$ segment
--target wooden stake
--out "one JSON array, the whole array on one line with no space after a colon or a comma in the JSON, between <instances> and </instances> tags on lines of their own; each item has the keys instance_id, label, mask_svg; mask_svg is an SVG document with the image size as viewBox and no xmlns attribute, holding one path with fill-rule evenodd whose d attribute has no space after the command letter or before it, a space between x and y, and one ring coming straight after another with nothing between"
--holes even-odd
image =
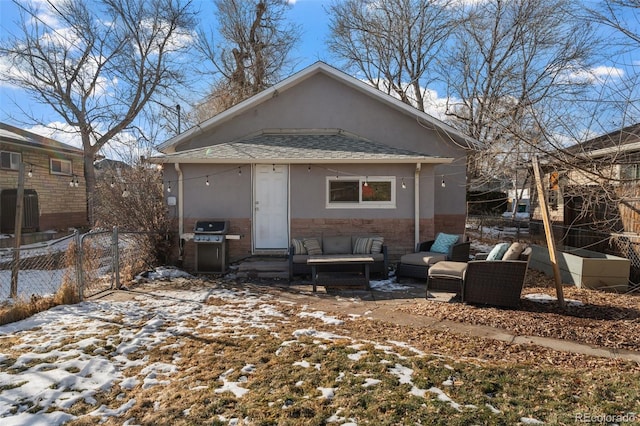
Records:
<instances>
[{"instance_id":1,"label":"wooden stake","mask_svg":"<svg viewBox=\"0 0 640 426\"><path fill-rule=\"evenodd\" d=\"M553 269L556 291L558 303L561 308L565 308L565 304L560 271L557 261L555 242L548 209L546 193L542 180L537 156L534 156L532 160L539 202L541 210L551 264Z\"/></svg>"}]
</instances>

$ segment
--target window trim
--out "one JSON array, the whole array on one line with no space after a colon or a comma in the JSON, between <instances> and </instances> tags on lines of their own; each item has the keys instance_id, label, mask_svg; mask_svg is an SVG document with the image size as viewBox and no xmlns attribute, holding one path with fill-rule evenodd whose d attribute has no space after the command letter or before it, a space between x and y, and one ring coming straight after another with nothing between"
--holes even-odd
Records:
<instances>
[{"instance_id":1,"label":"window trim","mask_svg":"<svg viewBox=\"0 0 640 426\"><path fill-rule=\"evenodd\" d=\"M10 154L10 163L10 167L9 168L2 167L0 161L0 169L5 170L19 171L19 166L22 161L22 154L19 152L4 150L0 150L0 156L2 153L6 153ZM17 155L18 157L18 161L16 164L16 168L11 167L14 164L11 160L12 155Z\"/></svg>"},{"instance_id":2,"label":"window trim","mask_svg":"<svg viewBox=\"0 0 640 426\"><path fill-rule=\"evenodd\" d=\"M396 209L396 176L327 176L325 184L325 205L327 209ZM359 201L355 202L330 202L330 186L331 182L344 181L357 181L359 182ZM362 186L364 182L390 182L391 186L391 201L362 201Z\"/></svg>"},{"instance_id":3,"label":"window trim","mask_svg":"<svg viewBox=\"0 0 640 426\"><path fill-rule=\"evenodd\" d=\"M66 159L54 158L50 158L50 173L54 175L71 176L73 176L73 162L70 160ZM62 172L54 171L53 168L53 163L54 161L58 161L62 164L68 163L69 165L69 172Z\"/></svg>"}]
</instances>

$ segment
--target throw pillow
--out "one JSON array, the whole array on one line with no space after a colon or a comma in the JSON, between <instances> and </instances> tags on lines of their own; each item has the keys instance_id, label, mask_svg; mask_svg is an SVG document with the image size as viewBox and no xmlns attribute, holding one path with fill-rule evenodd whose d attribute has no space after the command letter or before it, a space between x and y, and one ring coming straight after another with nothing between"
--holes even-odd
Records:
<instances>
[{"instance_id":1,"label":"throw pillow","mask_svg":"<svg viewBox=\"0 0 640 426\"><path fill-rule=\"evenodd\" d=\"M308 238L303 240L303 243L306 250L309 255L320 255L323 253L319 243L318 239L314 238Z\"/></svg>"},{"instance_id":2,"label":"throw pillow","mask_svg":"<svg viewBox=\"0 0 640 426\"><path fill-rule=\"evenodd\" d=\"M373 238L363 237L357 237L354 244L353 250L353 254L367 254L371 253L373 242Z\"/></svg>"},{"instance_id":3,"label":"throw pillow","mask_svg":"<svg viewBox=\"0 0 640 426\"><path fill-rule=\"evenodd\" d=\"M294 254L302 255L307 254L307 251L302 240L296 239L292 239L292 245L294 248Z\"/></svg>"},{"instance_id":4,"label":"throw pillow","mask_svg":"<svg viewBox=\"0 0 640 426\"><path fill-rule=\"evenodd\" d=\"M436 253L449 254L451 248L454 244L458 242L459 235L451 234L439 233L431 247L430 251Z\"/></svg>"},{"instance_id":5,"label":"throw pillow","mask_svg":"<svg viewBox=\"0 0 640 426\"><path fill-rule=\"evenodd\" d=\"M486 260L501 260L503 256L508 249L510 245L509 243L500 243L495 245L489 253Z\"/></svg>"},{"instance_id":6,"label":"throw pillow","mask_svg":"<svg viewBox=\"0 0 640 426\"><path fill-rule=\"evenodd\" d=\"M502 260L517 260L521 257L520 256L524 250L527 246L525 243L515 242L514 242L508 249L505 253L502 258Z\"/></svg>"},{"instance_id":7,"label":"throw pillow","mask_svg":"<svg viewBox=\"0 0 640 426\"><path fill-rule=\"evenodd\" d=\"M371 254L378 254L382 252L382 248L384 241L384 237L380 237L376 236L378 237L371 237L372 243L371 250Z\"/></svg>"}]
</instances>

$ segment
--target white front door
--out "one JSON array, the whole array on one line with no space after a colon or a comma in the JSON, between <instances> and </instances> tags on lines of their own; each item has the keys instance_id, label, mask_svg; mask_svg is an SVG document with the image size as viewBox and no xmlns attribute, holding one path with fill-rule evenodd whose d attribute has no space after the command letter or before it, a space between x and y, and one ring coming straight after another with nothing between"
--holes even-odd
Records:
<instances>
[{"instance_id":1,"label":"white front door","mask_svg":"<svg viewBox=\"0 0 640 426\"><path fill-rule=\"evenodd\" d=\"M287 249L289 240L288 231L288 165L256 165L254 176L254 250Z\"/></svg>"}]
</instances>

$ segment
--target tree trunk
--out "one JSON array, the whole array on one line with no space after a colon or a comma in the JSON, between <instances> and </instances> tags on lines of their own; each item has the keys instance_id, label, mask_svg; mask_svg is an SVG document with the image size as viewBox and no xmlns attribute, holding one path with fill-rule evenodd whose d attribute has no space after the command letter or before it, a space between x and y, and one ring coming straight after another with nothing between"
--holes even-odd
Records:
<instances>
[{"instance_id":1,"label":"tree trunk","mask_svg":"<svg viewBox=\"0 0 640 426\"><path fill-rule=\"evenodd\" d=\"M94 198L96 183L96 177L94 165L94 153L85 149L83 160L84 164L84 175L86 187L87 207L87 215L89 226L94 227Z\"/></svg>"}]
</instances>

